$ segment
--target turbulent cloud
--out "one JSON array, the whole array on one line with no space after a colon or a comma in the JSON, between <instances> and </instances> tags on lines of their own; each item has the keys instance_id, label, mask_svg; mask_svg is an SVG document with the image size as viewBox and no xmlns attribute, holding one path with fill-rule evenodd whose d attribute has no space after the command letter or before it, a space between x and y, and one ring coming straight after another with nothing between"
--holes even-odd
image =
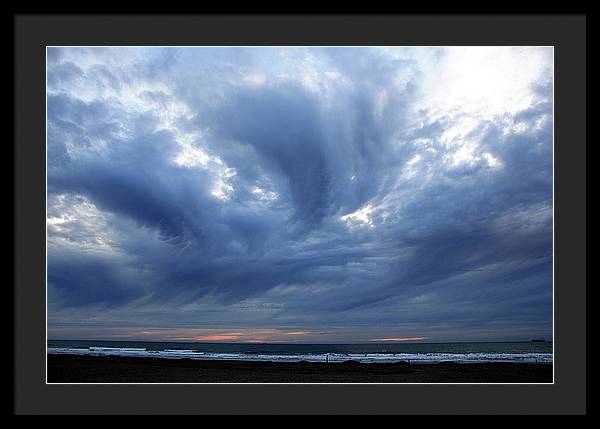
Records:
<instances>
[{"instance_id":1,"label":"turbulent cloud","mask_svg":"<svg viewBox=\"0 0 600 429\"><path fill-rule=\"evenodd\" d=\"M48 48L48 296L50 337L78 338L102 335L113 338L145 338L141 332L153 332L153 338L206 338L248 341L382 341L388 339L426 338L430 341L481 339L524 339L552 334L552 113L553 53L551 48L464 48Z\"/></svg>"}]
</instances>

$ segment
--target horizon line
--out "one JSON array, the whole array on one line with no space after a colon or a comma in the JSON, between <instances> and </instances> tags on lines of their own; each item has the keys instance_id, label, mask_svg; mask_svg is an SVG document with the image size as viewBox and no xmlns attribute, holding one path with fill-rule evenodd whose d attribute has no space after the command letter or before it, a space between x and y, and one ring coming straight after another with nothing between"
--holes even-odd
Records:
<instances>
[{"instance_id":1,"label":"horizon line","mask_svg":"<svg viewBox=\"0 0 600 429\"><path fill-rule=\"evenodd\" d=\"M521 342L526 343L541 339L547 343L552 343L553 339L548 340L544 338L532 338L528 340L488 340L466 341L436 341L432 342L426 341L396 341L376 342L372 341L358 342L233 342L217 341L173 340L154 340L120 339L47 339L47 342L54 341L75 341L90 342L94 341L105 342L135 342L160 343L164 342L173 343L219 344L238 345L374 345L397 344L445 344L468 343L517 343Z\"/></svg>"}]
</instances>

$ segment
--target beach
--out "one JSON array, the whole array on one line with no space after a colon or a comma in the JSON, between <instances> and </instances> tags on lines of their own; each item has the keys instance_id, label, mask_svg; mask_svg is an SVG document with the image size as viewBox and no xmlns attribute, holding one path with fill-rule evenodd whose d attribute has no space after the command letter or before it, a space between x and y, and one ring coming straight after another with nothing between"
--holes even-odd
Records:
<instances>
[{"instance_id":1,"label":"beach","mask_svg":"<svg viewBox=\"0 0 600 429\"><path fill-rule=\"evenodd\" d=\"M478 363L459 363L447 362L423 364L412 364L404 362L388 363L359 363L354 361L330 363L320 362L223 361L219 360L169 359L140 357L72 355L48 354L47 382L52 383L553 383L553 364L496 362Z\"/></svg>"}]
</instances>

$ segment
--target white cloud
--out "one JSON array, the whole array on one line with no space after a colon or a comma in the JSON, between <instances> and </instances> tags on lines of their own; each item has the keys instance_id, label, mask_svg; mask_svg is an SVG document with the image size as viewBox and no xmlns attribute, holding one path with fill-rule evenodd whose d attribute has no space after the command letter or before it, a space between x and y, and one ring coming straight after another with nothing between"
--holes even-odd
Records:
<instances>
[{"instance_id":1,"label":"white cloud","mask_svg":"<svg viewBox=\"0 0 600 429\"><path fill-rule=\"evenodd\" d=\"M266 76L262 73L258 72L252 72L254 73L249 73L244 76L243 79L244 82L252 86L261 86L265 84L267 80Z\"/></svg>"},{"instance_id":2,"label":"white cloud","mask_svg":"<svg viewBox=\"0 0 600 429\"><path fill-rule=\"evenodd\" d=\"M425 107L434 117L456 112L463 112L481 119L504 113L514 113L530 106L535 97L533 85L539 84L551 78L552 62L552 48L506 47L453 47L444 50L444 54L436 66L425 71L421 90L423 94L420 107Z\"/></svg>"},{"instance_id":3,"label":"white cloud","mask_svg":"<svg viewBox=\"0 0 600 429\"><path fill-rule=\"evenodd\" d=\"M358 225L363 226L374 227L373 221L370 216L373 211L373 207L370 203L353 212L340 217L341 220L347 223L348 226L356 226Z\"/></svg>"},{"instance_id":4,"label":"white cloud","mask_svg":"<svg viewBox=\"0 0 600 429\"><path fill-rule=\"evenodd\" d=\"M90 254L106 256L123 256L119 249L119 235L111 226L111 215L99 209L95 204L85 197L62 194L53 197L49 203L49 210L47 219L48 239L49 246L56 246Z\"/></svg>"}]
</instances>

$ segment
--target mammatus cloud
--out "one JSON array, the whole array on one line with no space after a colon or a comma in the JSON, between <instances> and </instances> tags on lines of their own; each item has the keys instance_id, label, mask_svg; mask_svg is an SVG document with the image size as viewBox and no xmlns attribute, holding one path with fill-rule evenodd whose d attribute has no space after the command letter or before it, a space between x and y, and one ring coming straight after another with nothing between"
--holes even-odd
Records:
<instances>
[{"instance_id":1,"label":"mammatus cloud","mask_svg":"<svg viewBox=\"0 0 600 429\"><path fill-rule=\"evenodd\" d=\"M411 339L428 341L525 339L552 334L552 120L553 53L551 48L48 48L48 311L49 338L192 339L200 341L270 341L361 342Z\"/></svg>"}]
</instances>

